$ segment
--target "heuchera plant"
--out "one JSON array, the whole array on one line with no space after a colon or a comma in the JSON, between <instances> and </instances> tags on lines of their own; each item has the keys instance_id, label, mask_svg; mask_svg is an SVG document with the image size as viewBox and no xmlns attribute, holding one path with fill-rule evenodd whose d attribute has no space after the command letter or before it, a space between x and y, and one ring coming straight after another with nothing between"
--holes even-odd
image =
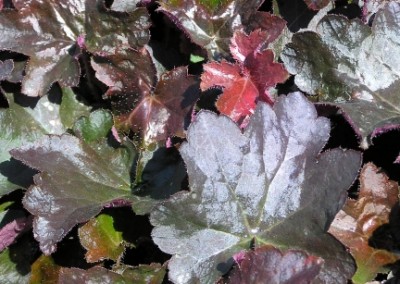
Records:
<instances>
[{"instance_id":1,"label":"heuchera plant","mask_svg":"<svg viewBox=\"0 0 400 284\"><path fill-rule=\"evenodd\" d=\"M363 283L375 280L398 281L399 245L399 142L390 141L392 148L379 145L378 138L388 142L400 128L400 2L382 0L366 1L300 0L285 1L241 0L72 0L0 0L0 273L2 283L346 283ZM383 163L379 155L387 157L389 163Z\"/></svg>"}]
</instances>

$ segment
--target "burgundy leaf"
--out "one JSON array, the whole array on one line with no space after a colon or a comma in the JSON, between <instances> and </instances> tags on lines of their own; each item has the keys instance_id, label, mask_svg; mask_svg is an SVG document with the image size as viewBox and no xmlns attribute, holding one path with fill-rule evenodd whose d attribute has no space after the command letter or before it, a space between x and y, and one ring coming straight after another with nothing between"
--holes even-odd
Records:
<instances>
[{"instance_id":1,"label":"burgundy leaf","mask_svg":"<svg viewBox=\"0 0 400 284\"><path fill-rule=\"evenodd\" d=\"M138 48L146 44L149 38L149 26L147 9L139 8L130 13L120 13L106 8L103 0L81 0L69 1L63 0L59 1L53 0L43 2L38 0L30 0L26 1L14 1L15 6L18 10L6 10L1 13L0 22L2 30L2 36L0 40L0 49L13 51L24 54L30 57L26 70L26 75L22 83L22 92L30 96L43 96L54 82L58 82L63 86L75 86L79 83L80 69L77 59L81 48L86 48L90 52L98 54L113 54L118 49L132 47Z\"/></svg>"},{"instance_id":2,"label":"burgundy leaf","mask_svg":"<svg viewBox=\"0 0 400 284\"><path fill-rule=\"evenodd\" d=\"M191 39L195 43L206 49L210 58L218 58L229 55L229 43L235 29L239 28L242 24L247 23L249 19L253 18L254 14L263 1L261 0L234 0L213 1L191 0L180 0L174 1L164 0L160 2L160 10L168 15Z\"/></svg>"},{"instance_id":3,"label":"burgundy leaf","mask_svg":"<svg viewBox=\"0 0 400 284\"><path fill-rule=\"evenodd\" d=\"M307 7L313 10L319 10L323 8L329 4L332 0L304 0L304 1L307 5Z\"/></svg>"},{"instance_id":4,"label":"burgundy leaf","mask_svg":"<svg viewBox=\"0 0 400 284\"><path fill-rule=\"evenodd\" d=\"M289 284L293 283L302 284L310 283L318 274L324 262L322 258L309 255L306 252L298 250L294 250L280 251L279 249L269 246L263 246L265 247L260 247L246 253L242 261L238 264L235 267L229 276L227 283L232 284L264 283L267 279L269 284Z\"/></svg>"},{"instance_id":5,"label":"burgundy leaf","mask_svg":"<svg viewBox=\"0 0 400 284\"><path fill-rule=\"evenodd\" d=\"M157 84L153 94L146 95L129 115L128 121L133 130L141 132L147 144L165 140L170 136L177 136L184 137L185 120L190 119L192 109L200 94L198 83L194 76L188 75L186 67L179 67L162 75L160 80Z\"/></svg>"}]
</instances>

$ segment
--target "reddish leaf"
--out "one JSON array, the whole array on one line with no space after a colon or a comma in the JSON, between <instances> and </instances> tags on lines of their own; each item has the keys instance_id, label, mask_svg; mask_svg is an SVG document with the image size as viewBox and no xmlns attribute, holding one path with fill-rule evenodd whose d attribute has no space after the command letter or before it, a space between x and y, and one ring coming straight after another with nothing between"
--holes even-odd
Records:
<instances>
[{"instance_id":1,"label":"reddish leaf","mask_svg":"<svg viewBox=\"0 0 400 284\"><path fill-rule=\"evenodd\" d=\"M271 246L265 246L256 249L245 254L244 259L242 259L234 269L230 275L227 283L234 284L263 283L268 279L269 284L309 283L317 276L323 263L323 259L318 257L308 255L307 253L299 250L288 250L283 252Z\"/></svg>"},{"instance_id":2,"label":"reddish leaf","mask_svg":"<svg viewBox=\"0 0 400 284\"><path fill-rule=\"evenodd\" d=\"M378 272L384 272L388 270L383 267L387 264L395 262L399 257L388 251L373 248L368 245L368 241L376 229L389 221L389 214L393 206L398 204L399 200L398 196L399 192L397 183L391 180L372 163L368 163L363 168L360 175L360 191L358 200L348 199L343 208L336 216L334 221L330 227L329 231L344 244L350 248L350 251L357 263L358 269L352 280L356 283L364 283L373 279Z\"/></svg>"},{"instance_id":3,"label":"reddish leaf","mask_svg":"<svg viewBox=\"0 0 400 284\"><path fill-rule=\"evenodd\" d=\"M3 250L14 242L20 234L25 232L30 229L31 229L32 225L33 216L28 216L30 217L23 217L17 218L11 222L7 224L0 229L0 251L2 251Z\"/></svg>"},{"instance_id":4,"label":"reddish leaf","mask_svg":"<svg viewBox=\"0 0 400 284\"><path fill-rule=\"evenodd\" d=\"M274 62L274 54L272 50L262 50L268 39L267 33L257 29L248 35L241 31L236 31L231 43L231 51L234 57L237 61L236 64L231 64L224 61L220 63L212 62L204 65L204 72L201 77L201 88L203 91L214 86L221 86L224 90L222 95L218 100L216 106L220 112L228 116L236 122L242 122L253 112L256 105L256 101L260 99L270 104L273 104L273 99L268 90L277 84L285 81L290 76L281 63Z\"/></svg>"},{"instance_id":5,"label":"reddish leaf","mask_svg":"<svg viewBox=\"0 0 400 284\"><path fill-rule=\"evenodd\" d=\"M332 0L304 0L308 7L309 8L313 10L319 10L323 8L328 5L331 1Z\"/></svg>"},{"instance_id":6,"label":"reddish leaf","mask_svg":"<svg viewBox=\"0 0 400 284\"><path fill-rule=\"evenodd\" d=\"M132 112L129 116L128 121L133 130L141 132L147 144L164 140L169 136L179 136L184 137L184 132L185 120L191 113L192 107L198 98L200 91L195 77L188 75L186 67L180 67L163 74L155 89L154 93L146 95Z\"/></svg>"}]
</instances>

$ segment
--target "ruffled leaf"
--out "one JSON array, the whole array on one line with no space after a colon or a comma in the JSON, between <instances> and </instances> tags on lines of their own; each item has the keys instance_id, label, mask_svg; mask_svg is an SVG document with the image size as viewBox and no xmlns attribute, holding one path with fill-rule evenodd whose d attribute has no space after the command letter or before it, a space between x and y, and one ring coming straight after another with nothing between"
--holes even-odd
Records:
<instances>
[{"instance_id":1,"label":"ruffled leaf","mask_svg":"<svg viewBox=\"0 0 400 284\"><path fill-rule=\"evenodd\" d=\"M233 255L244 248L248 249L253 243L257 247L268 243L276 246L300 248L314 255L324 258L325 264L318 276L319 281L326 283L339 281L344 282L353 274L355 267L352 259L339 242L325 231L345 201L347 190L354 180L360 166L361 159L358 152L336 149L319 154L329 137L330 125L326 118L318 117L314 107L302 94L294 93L285 97L280 97L272 108L264 103L260 103L244 132L227 117L205 112L198 114L188 131L188 142L183 144L180 150L188 169L190 192L173 195L169 200L156 207L150 215L151 222L155 227L152 233L154 242L165 252L174 255L169 262L169 278L176 283L211 283L230 269Z\"/></svg>"}]
</instances>

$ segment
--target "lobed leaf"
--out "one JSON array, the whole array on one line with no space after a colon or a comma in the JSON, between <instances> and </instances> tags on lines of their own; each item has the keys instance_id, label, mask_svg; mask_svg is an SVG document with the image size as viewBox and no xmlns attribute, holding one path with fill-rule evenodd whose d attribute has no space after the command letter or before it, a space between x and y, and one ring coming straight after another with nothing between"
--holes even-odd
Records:
<instances>
[{"instance_id":1,"label":"lobed leaf","mask_svg":"<svg viewBox=\"0 0 400 284\"><path fill-rule=\"evenodd\" d=\"M366 148L370 142L366 139L400 123L399 86L400 82L398 78L400 43L399 39L400 21L398 14L400 10L400 3L390 2L385 7L377 13L371 29L356 19L350 21L341 16L329 15L323 18L317 26L317 33L311 32L302 32L294 35L292 43L287 45L281 56L286 67L289 72L296 75L295 82L300 89L310 94L317 94L320 101L329 101L343 109L352 123L354 128L363 138L362 146Z\"/></svg>"},{"instance_id":2,"label":"lobed leaf","mask_svg":"<svg viewBox=\"0 0 400 284\"><path fill-rule=\"evenodd\" d=\"M350 252L356 261L357 267L356 273L352 279L354 283L365 283L374 279L377 273L385 273L388 269L385 265L393 263L399 259L396 254L385 250L372 248L369 244L370 239L377 228L389 222L389 215L393 207L399 203L399 191L397 182L391 180L378 168L373 163L367 163L363 168L360 174L360 188L358 200L348 199L343 208L336 216L328 231L350 249Z\"/></svg>"},{"instance_id":3,"label":"lobed leaf","mask_svg":"<svg viewBox=\"0 0 400 284\"><path fill-rule=\"evenodd\" d=\"M236 31L233 38L230 46L232 55L237 61L234 65L225 61L218 62L211 62L204 65L204 72L201 77L201 84L200 86L203 91L212 87L218 86L223 88L223 92L216 104L218 110L222 113L228 116L233 120L240 123L253 113L258 99L273 104L273 99L268 90L273 87L278 83L282 83L288 78L288 74L281 63L274 62L274 54L272 50L265 49L265 45L269 39L266 32L259 30L255 30L248 35L241 31Z\"/></svg>"},{"instance_id":4,"label":"lobed leaf","mask_svg":"<svg viewBox=\"0 0 400 284\"><path fill-rule=\"evenodd\" d=\"M256 11L263 1L259 0L243 1L245 0L226 0L222 1L198 0L178 0L170 1L164 0L160 2L160 10L167 15L189 36L192 41L207 50L209 58L219 59L218 58L229 55L229 42L234 30L240 27L241 24L248 21Z\"/></svg>"},{"instance_id":5,"label":"lobed leaf","mask_svg":"<svg viewBox=\"0 0 400 284\"><path fill-rule=\"evenodd\" d=\"M153 93L149 93L142 98L135 108L129 115L128 120L130 125L133 130L142 133L143 139L147 145L160 141L164 141L169 137L174 136L185 137L184 130L190 120L193 107L199 97L200 91L197 80L194 76L188 75L187 67L179 67L164 73L157 84Z\"/></svg>"},{"instance_id":6,"label":"lobed leaf","mask_svg":"<svg viewBox=\"0 0 400 284\"><path fill-rule=\"evenodd\" d=\"M43 252L48 255L56 250L56 245L76 224L85 222L99 213L103 207L116 199L130 198L130 170L136 153L126 147L112 148L104 140L98 143L88 144L71 135L62 136L48 136L41 140L12 150L11 154L14 158L22 161L31 167L42 172L34 177L35 184L29 188L23 200L24 207L35 216L33 227L35 237L39 242Z\"/></svg>"},{"instance_id":7,"label":"lobed leaf","mask_svg":"<svg viewBox=\"0 0 400 284\"><path fill-rule=\"evenodd\" d=\"M77 59L81 48L85 48L90 52L98 54L114 54L117 49L132 47L138 48L146 44L149 39L149 17L145 8L138 8L130 13L121 13L107 9L104 4L104 0L47 1L43 3L38 0L31 0L14 3L18 10L5 10L1 12L0 25L3 36L0 39L0 49L18 52L30 57L26 70L26 75L22 82L22 92L29 96L44 96L54 82L58 82L62 86L74 86L79 83L80 67Z\"/></svg>"},{"instance_id":8,"label":"lobed leaf","mask_svg":"<svg viewBox=\"0 0 400 284\"><path fill-rule=\"evenodd\" d=\"M36 104L35 108L24 107L14 100L14 94L4 93L10 108L0 110L0 143L2 147L0 153L0 196L9 193L19 188L24 188L30 185L34 172L13 160L8 152L12 149L16 148L26 143L32 142L43 137L46 134L63 134L66 130L60 119L60 115L64 112L58 104L53 103L46 97L41 98ZM75 117L71 114L69 114L72 120Z\"/></svg>"},{"instance_id":9,"label":"lobed leaf","mask_svg":"<svg viewBox=\"0 0 400 284\"><path fill-rule=\"evenodd\" d=\"M188 142L181 146L180 151L187 166L191 191L175 195L155 208L149 218L154 227L152 235L154 241L162 251L174 255L169 262L169 278L176 283L210 283L228 271L233 262L232 257L236 252L249 248L253 242L256 247L269 244L279 247L302 249L324 259L325 264L318 276L319 281L326 283L339 281L344 282L353 274L355 267L352 259L338 241L326 232L332 220L343 204L347 195L347 189L355 179L361 162L359 152L336 149L319 154L329 136L330 124L326 118L318 117L314 107L302 94L294 93L278 99L273 109L264 103L260 103L244 132L229 118L202 111L188 130Z\"/></svg>"}]
</instances>

